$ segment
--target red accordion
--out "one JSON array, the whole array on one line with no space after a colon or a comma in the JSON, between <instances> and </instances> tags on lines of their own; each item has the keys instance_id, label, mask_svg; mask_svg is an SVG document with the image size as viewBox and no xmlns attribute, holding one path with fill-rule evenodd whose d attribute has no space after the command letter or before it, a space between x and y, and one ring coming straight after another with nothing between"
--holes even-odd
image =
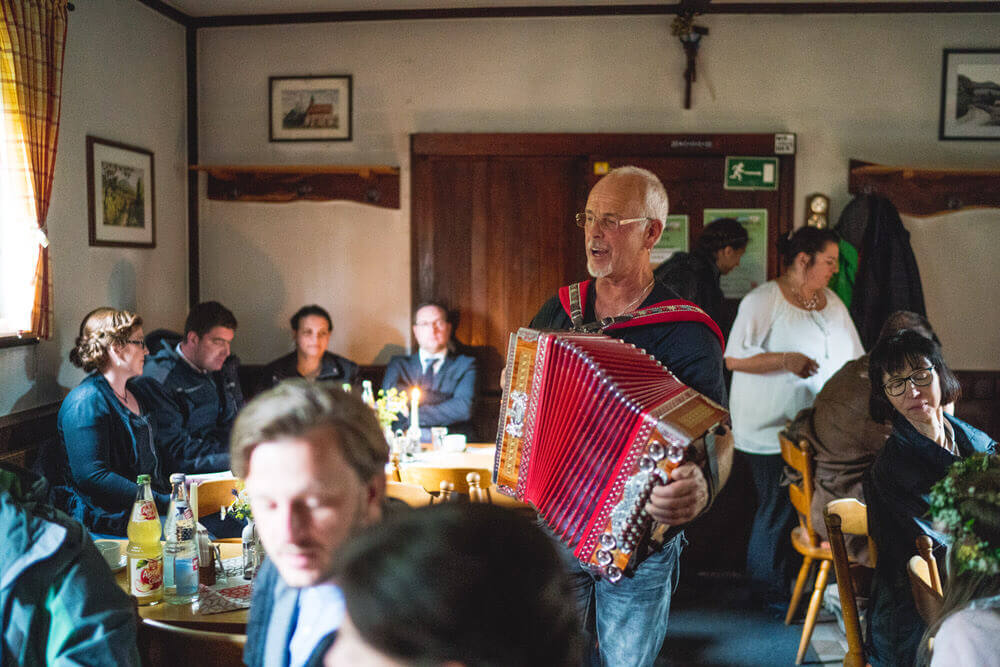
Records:
<instances>
[{"instance_id":1,"label":"red accordion","mask_svg":"<svg viewBox=\"0 0 1000 667\"><path fill-rule=\"evenodd\" d=\"M497 439L494 481L501 492L533 505L547 524L585 566L615 582L637 566L636 550L648 540L661 542L668 527L654 523L643 509L654 486L669 481L669 472L684 461L704 455L704 448L695 445L729 417L724 408L678 381L663 365L638 347L604 335L563 331L545 332L524 328L511 335Z\"/></svg>"}]
</instances>

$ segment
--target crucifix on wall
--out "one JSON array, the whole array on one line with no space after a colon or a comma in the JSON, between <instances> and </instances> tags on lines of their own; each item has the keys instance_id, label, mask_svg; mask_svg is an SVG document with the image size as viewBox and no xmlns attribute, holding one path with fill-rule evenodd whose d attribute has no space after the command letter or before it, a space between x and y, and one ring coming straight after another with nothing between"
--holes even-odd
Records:
<instances>
[{"instance_id":1,"label":"crucifix on wall","mask_svg":"<svg viewBox=\"0 0 1000 667\"><path fill-rule=\"evenodd\" d=\"M692 85L696 78L696 60L701 38L709 33L709 29L694 24L695 10L684 10L676 16L671 25L672 33L679 38L684 49L686 57L686 67L684 72L685 86L685 94L684 109L691 109L691 97Z\"/></svg>"}]
</instances>

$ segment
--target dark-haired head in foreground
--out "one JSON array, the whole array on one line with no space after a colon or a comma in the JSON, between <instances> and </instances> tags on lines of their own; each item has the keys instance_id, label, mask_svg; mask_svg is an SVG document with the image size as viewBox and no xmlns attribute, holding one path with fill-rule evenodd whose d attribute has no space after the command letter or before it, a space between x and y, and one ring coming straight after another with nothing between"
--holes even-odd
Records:
<instances>
[{"instance_id":1,"label":"dark-haired head in foreground","mask_svg":"<svg viewBox=\"0 0 1000 667\"><path fill-rule=\"evenodd\" d=\"M554 667L578 665L581 657L576 612L560 562L549 539L525 518L493 505L443 504L402 514L367 531L343 550L335 577L346 599L347 617L325 661L327 667L341 665L393 666L416 665Z\"/></svg>"}]
</instances>

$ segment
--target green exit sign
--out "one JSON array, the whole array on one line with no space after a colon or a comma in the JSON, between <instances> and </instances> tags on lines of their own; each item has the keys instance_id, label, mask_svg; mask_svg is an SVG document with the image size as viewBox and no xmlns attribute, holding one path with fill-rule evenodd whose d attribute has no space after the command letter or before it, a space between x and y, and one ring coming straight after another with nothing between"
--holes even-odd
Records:
<instances>
[{"instance_id":1,"label":"green exit sign","mask_svg":"<svg viewBox=\"0 0 1000 667\"><path fill-rule=\"evenodd\" d=\"M740 157L726 156L724 186L728 190L776 190L778 186L778 157Z\"/></svg>"}]
</instances>

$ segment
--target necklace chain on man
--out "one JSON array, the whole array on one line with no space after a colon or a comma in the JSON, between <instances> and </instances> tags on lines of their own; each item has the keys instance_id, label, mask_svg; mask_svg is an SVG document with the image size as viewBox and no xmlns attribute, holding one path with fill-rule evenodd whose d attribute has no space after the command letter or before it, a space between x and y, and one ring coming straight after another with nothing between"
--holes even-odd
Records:
<instances>
[{"instance_id":1,"label":"necklace chain on man","mask_svg":"<svg viewBox=\"0 0 1000 667\"><path fill-rule=\"evenodd\" d=\"M652 288L655 282L655 277L643 289L637 298L634 300L623 309L622 314L626 313L631 312L634 307L640 304L643 299L647 296L647 292Z\"/></svg>"}]
</instances>

